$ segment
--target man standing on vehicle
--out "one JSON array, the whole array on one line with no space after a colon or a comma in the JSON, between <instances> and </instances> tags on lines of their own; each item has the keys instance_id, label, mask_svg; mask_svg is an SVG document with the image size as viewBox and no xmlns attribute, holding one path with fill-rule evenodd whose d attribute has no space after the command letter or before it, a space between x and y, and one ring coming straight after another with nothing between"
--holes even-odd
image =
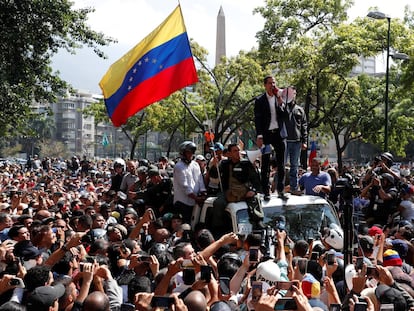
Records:
<instances>
[{"instance_id":1,"label":"man standing on vehicle","mask_svg":"<svg viewBox=\"0 0 414 311\"><path fill-rule=\"evenodd\" d=\"M296 103L296 89L291 86L284 89L282 93L282 99L285 104L288 117L285 122L287 133L287 141L286 160L288 160L290 164L289 182L290 184L290 192L295 193L298 189L298 169L301 150L307 150L307 141L308 137L307 120L304 109Z\"/></svg>"},{"instance_id":2,"label":"man standing on vehicle","mask_svg":"<svg viewBox=\"0 0 414 311\"><path fill-rule=\"evenodd\" d=\"M206 197L206 190L200 168L199 164L193 160L194 154L196 150L196 145L191 141L184 141L179 147L179 151L181 158L179 162L174 167L173 178L174 200L173 198L175 213L180 213L183 217L183 222L190 224L194 205L197 203L202 205Z\"/></svg>"},{"instance_id":3,"label":"man standing on vehicle","mask_svg":"<svg viewBox=\"0 0 414 311\"><path fill-rule=\"evenodd\" d=\"M250 220L255 228L259 229L262 225L263 215L259 215L263 213L259 204L256 194L261 191L261 185L259 176L256 170L250 161L241 159L240 150L237 144L228 144L228 150L229 158L222 161L219 168L221 179L223 192L219 194L219 195L213 204L214 208L213 211L214 215L211 216L213 220L212 227L212 231L215 234L223 233L227 229L229 224L224 223L224 211L228 203L235 202L245 201L247 202Z\"/></svg>"},{"instance_id":4,"label":"man standing on vehicle","mask_svg":"<svg viewBox=\"0 0 414 311\"><path fill-rule=\"evenodd\" d=\"M272 145L276 154L277 176L277 182L276 189L280 197L284 198L285 162L286 139L287 135L285 125L286 112L283 101L275 84L275 78L272 76L265 76L264 81L265 93L256 98L254 109L254 117L257 136L257 144L260 149L264 145ZM265 153L262 155L261 174L261 183L265 201L270 199L269 177L270 167L270 153Z\"/></svg>"},{"instance_id":5,"label":"man standing on vehicle","mask_svg":"<svg viewBox=\"0 0 414 311\"><path fill-rule=\"evenodd\" d=\"M320 170L321 162L319 158L313 158L311 164L311 172L306 173L302 175L302 176L299 180L299 184L300 188L305 190L305 194L308 195L320 196L326 198L331 190L331 184L332 186L331 178L329 174L325 172Z\"/></svg>"}]
</instances>

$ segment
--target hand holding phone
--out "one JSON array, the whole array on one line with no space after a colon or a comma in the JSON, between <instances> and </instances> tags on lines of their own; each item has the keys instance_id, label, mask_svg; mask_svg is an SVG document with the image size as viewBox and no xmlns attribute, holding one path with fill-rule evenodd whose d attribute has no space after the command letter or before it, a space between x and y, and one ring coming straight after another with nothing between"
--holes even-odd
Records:
<instances>
[{"instance_id":1,"label":"hand holding phone","mask_svg":"<svg viewBox=\"0 0 414 311\"><path fill-rule=\"evenodd\" d=\"M174 299L173 297L165 296L153 296L151 302L151 306L155 308L168 309L170 308L173 303L174 305Z\"/></svg>"},{"instance_id":2,"label":"hand holding phone","mask_svg":"<svg viewBox=\"0 0 414 311\"><path fill-rule=\"evenodd\" d=\"M356 302L354 306L354 311L366 311L367 309L367 303L365 302Z\"/></svg>"},{"instance_id":3,"label":"hand holding phone","mask_svg":"<svg viewBox=\"0 0 414 311\"><path fill-rule=\"evenodd\" d=\"M298 269L301 275L305 275L307 272L307 268L308 260L305 258L298 258L297 263Z\"/></svg>"},{"instance_id":4,"label":"hand holding phone","mask_svg":"<svg viewBox=\"0 0 414 311\"><path fill-rule=\"evenodd\" d=\"M278 281L277 283L276 281L275 287L280 290L291 290L294 288L291 286L295 286L299 288L299 283L296 281Z\"/></svg>"},{"instance_id":5,"label":"hand holding phone","mask_svg":"<svg viewBox=\"0 0 414 311\"><path fill-rule=\"evenodd\" d=\"M17 288L25 288L25 285L22 279L17 277L13 277L15 278L10 279L9 284L11 286L15 286Z\"/></svg>"},{"instance_id":6,"label":"hand holding phone","mask_svg":"<svg viewBox=\"0 0 414 311\"><path fill-rule=\"evenodd\" d=\"M228 277L220 277L219 280L219 287L222 295L229 295L230 293L230 278Z\"/></svg>"},{"instance_id":7,"label":"hand holding phone","mask_svg":"<svg viewBox=\"0 0 414 311\"><path fill-rule=\"evenodd\" d=\"M259 252L259 248L257 247L250 247L249 250L249 262L252 263L256 263L258 262Z\"/></svg>"},{"instance_id":8,"label":"hand holding phone","mask_svg":"<svg viewBox=\"0 0 414 311\"><path fill-rule=\"evenodd\" d=\"M151 256L143 255L139 256L138 255L138 260L141 262L146 262L150 263L151 261Z\"/></svg>"},{"instance_id":9,"label":"hand holding phone","mask_svg":"<svg viewBox=\"0 0 414 311\"><path fill-rule=\"evenodd\" d=\"M212 269L210 266L206 265L202 265L201 267L200 265L200 271L201 277L200 275L201 280L202 280L208 283L211 281L211 277Z\"/></svg>"},{"instance_id":10,"label":"hand holding phone","mask_svg":"<svg viewBox=\"0 0 414 311\"><path fill-rule=\"evenodd\" d=\"M364 258L362 257L358 257L356 258L355 267L356 271L358 271L362 269L363 268Z\"/></svg>"},{"instance_id":11,"label":"hand holding phone","mask_svg":"<svg viewBox=\"0 0 414 311\"><path fill-rule=\"evenodd\" d=\"M329 251L326 255L327 261L327 265L330 266L335 264L335 253L329 253Z\"/></svg>"},{"instance_id":12,"label":"hand holding phone","mask_svg":"<svg viewBox=\"0 0 414 311\"><path fill-rule=\"evenodd\" d=\"M256 281L252 283L252 301L255 302L259 301L260 297L262 296L263 286L262 282L258 281Z\"/></svg>"}]
</instances>

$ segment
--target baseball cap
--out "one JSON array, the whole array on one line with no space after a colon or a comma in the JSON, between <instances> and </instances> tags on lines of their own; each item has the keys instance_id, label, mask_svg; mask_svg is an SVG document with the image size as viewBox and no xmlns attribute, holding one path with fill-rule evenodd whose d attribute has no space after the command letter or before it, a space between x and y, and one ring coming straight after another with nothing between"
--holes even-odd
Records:
<instances>
[{"instance_id":1,"label":"baseball cap","mask_svg":"<svg viewBox=\"0 0 414 311\"><path fill-rule=\"evenodd\" d=\"M148 173L149 177L153 177L158 176L160 175L159 170L157 168L153 168L149 170Z\"/></svg>"},{"instance_id":2,"label":"baseball cap","mask_svg":"<svg viewBox=\"0 0 414 311\"><path fill-rule=\"evenodd\" d=\"M407 310L407 303L401 291L397 289L391 287L384 284L379 284L375 290L375 294L381 304L393 304L394 306L394 310Z\"/></svg>"},{"instance_id":3,"label":"baseball cap","mask_svg":"<svg viewBox=\"0 0 414 311\"><path fill-rule=\"evenodd\" d=\"M407 256L408 252L408 245L404 240L398 239L396 239L391 241L392 247L392 249L398 252L399 256L403 259Z\"/></svg>"},{"instance_id":4,"label":"baseball cap","mask_svg":"<svg viewBox=\"0 0 414 311\"><path fill-rule=\"evenodd\" d=\"M25 240L19 242L15 244L14 248L14 252L15 256L21 258L25 261L37 258L38 256L42 254L42 253L38 248L34 246L30 240Z\"/></svg>"},{"instance_id":5,"label":"baseball cap","mask_svg":"<svg viewBox=\"0 0 414 311\"><path fill-rule=\"evenodd\" d=\"M359 243L363 252L372 252L374 247L374 241L372 237L368 235L364 235L359 237Z\"/></svg>"},{"instance_id":6,"label":"baseball cap","mask_svg":"<svg viewBox=\"0 0 414 311\"><path fill-rule=\"evenodd\" d=\"M383 234L383 233L382 229L376 226L371 226L373 227L369 228L368 233L370 236L376 236L378 234Z\"/></svg>"},{"instance_id":7,"label":"baseball cap","mask_svg":"<svg viewBox=\"0 0 414 311\"><path fill-rule=\"evenodd\" d=\"M261 262L258 266L256 270L256 277L258 281L263 281L267 283L269 285L273 285L274 283L275 282L280 280L281 273L280 270L279 266L272 260L266 260L268 261Z\"/></svg>"},{"instance_id":8,"label":"baseball cap","mask_svg":"<svg viewBox=\"0 0 414 311\"><path fill-rule=\"evenodd\" d=\"M29 297L27 303L28 310L36 310L40 311L45 310L52 306L56 300L63 296L65 292L65 288L63 284L59 284L54 286L41 286L36 288Z\"/></svg>"},{"instance_id":9,"label":"baseball cap","mask_svg":"<svg viewBox=\"0 0 414 311\"><path fill-rule=\"evenodd\" d=\"M195 160L202 161L206 161L205 157L202 155L200 154L196 156L195 159Z\"/></svg>"},{"instance_id":10,"label":"baseball cap","mask_svg":"<svg viewBox=\"0 0 414 311\"><path fill-rule=\"evenodd\" d=\"M210 149L213 149L215 151L221 150L222 152L224 149L224 148L223 144L222 144L218 142L217 142L213 145L215 146Z\"/></svg>"}]
</instances>

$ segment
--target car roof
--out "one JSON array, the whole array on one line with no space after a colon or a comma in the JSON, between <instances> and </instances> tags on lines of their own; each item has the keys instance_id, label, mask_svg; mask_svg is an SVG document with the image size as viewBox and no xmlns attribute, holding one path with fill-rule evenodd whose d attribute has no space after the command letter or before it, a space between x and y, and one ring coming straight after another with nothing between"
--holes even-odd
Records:
<instances>
[{"instance_id":1,"label":"car roof","mask_svg":"<svg viewBox=\"0 0 414 311\"><path fill-rule=\"evenodd\" d=\"M266 201L262 200L262 208L273 207L284 207L295 206L295 208L305 208L306 205L321 204L326 204L331 205L327 200L323 198L318 196L304 195L288 195L286 200L281 200L283 199L277 197L277 195L272 195L270 200ZM246 203L244 201L240 202L232 203L228 204L227 208L231 209L235 212L246 208Z\"/></svg>"}]
</instances>

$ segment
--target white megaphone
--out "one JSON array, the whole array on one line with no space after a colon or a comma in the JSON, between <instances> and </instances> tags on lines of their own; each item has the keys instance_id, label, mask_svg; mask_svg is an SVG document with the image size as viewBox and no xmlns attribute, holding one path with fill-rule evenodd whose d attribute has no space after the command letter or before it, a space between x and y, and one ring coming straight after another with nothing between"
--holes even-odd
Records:
<instances>
[{"instance_id":1,"label":"white megaphone","mask_svg":"<svg viewBox=\"0 0 414 311\"><path fill-rule=\"evenodd\" d=\"M272 148L271 145L263 145L262 148L255 150L246 150L246 154L249 160L253 165L258 158L261 162L261 158L263 154L269 154L272 152Z\"/></svg>"},{"instance_id":2,"label":"white megaphone","mask_svg":"<svg viewBox=\"0 0 414 311\"><path fill-rule=\"evenodd\" d=\"M258 158L261 162L262 153L263 152L259 149L255 150L246 150L246 153L247 157L253 165Z\"/></svg>"}]
</instances>

